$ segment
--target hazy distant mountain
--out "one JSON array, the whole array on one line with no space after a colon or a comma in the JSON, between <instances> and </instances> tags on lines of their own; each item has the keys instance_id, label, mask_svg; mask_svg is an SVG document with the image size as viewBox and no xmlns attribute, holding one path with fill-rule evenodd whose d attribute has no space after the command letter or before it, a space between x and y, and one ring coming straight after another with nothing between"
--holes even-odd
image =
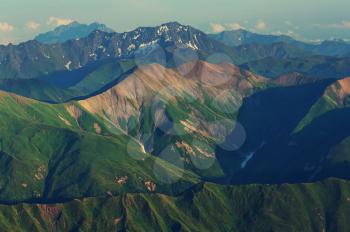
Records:
<instances>
[{"instance_id":1,"label":"hazy distant mountain","mask_svg":"<svg viewBox=\"0 0 350 232\"><path fill-rule=\"evenodd\" d=\"M287 58L281 59L277 57L269 57L258 60L253 61L240 65L241 68L251 71L255 73L266 77L275 78L287 73L299 72L311 76L319 78L341 78L346 77L350 75L350 58L346 57L333 57L327 56L316 55L312 56L301 57L291 58Z\"/></svg>"},{"instance_id":2,"label":"hazy distant mountain","mask_svg":"<svg viewBox=\"0 0 350 232\"><path fill-rule=\"evenodd\" d=\"M38 35L35 39L36 40L42 43L51 44L57 43L61 43L69 40L74 39L85 37L89 35L91 33L96 30L98 30L106 32L114 32L114 30L107 27L106 25L97 23L92 23L88 25L86 24L81 24L77 22L74 22L68 25L63 25L56 28L52 31Z\"/></svg>"},{"instance_id":3,"label":"hazy distant mountain","mask_svg":"<svg viewBox=\"0 0 350 232\"><path fill-rule=\"evenodd\" d=\"M337 39L338 40L328 40L324 41L320 44L312 47L313 52L321 55L336 56L349 57L350 53L350 43L346 41Z\"/></svg>"},{"instance_id":4,"label":"hazy distant mountain","mask_svg":"<svg viewBox=\"0 0 350 232\"><path fill-rule=\"evenodd\" d=\"M316 55L334 56L343 57L349 57L350 53L350 43L346 41L342 40L327 40L322 42L318 44L310 43L299 41L289 36L285 35L273 35L259 34L248 31L241 29L238 30L226 31L216 34L212 34L208 36L213 39L218 41L228 46L235 47L254 44L259 45L269 45L277 43L285 43L293 46L297 49L302 49L306 52L312 53Z\"/></svg>"},{"instance_id":5,"label":"hazy distant mountain","mask_svg":"<svg viewBox=\"0 0 350 232\"><path fill-rule=\"evenodd\" d=\"M284 35L268 35L258 34L248 31L241 29L238 30L226 31L216 34L214 34L210 35L210 37L223 43L229 46L237 46L249 44L270 44L278 42L287 42L291 43L292 42L297 42L292 37Z\"/></svg>"}]
</instances>

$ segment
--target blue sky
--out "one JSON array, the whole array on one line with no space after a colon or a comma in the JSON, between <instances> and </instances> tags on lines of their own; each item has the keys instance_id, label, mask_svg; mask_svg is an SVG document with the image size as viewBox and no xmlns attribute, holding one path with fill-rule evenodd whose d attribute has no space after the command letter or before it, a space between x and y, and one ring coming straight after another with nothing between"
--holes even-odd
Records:
<instances>
[{"instance_id":1,"label":"blue sky","mask_svg":"<svg viewBox=\"0 0 350 232\"><path fill-rule=\"evenodd\" d=\"M312 40L334 38L343 38L350 39L350 0L240 0L14 0L1 0L0 17L0 43L25 41L32 38L37 34L51 29L58 25L67 23L74 20L84 23L90 23L96 21L103 23L120 32L131 30L139 26L151 26L170 21L178 21L184 24L190 24L206 32L216 32L226 29L235 29L241 27L261 33L288 34L298 38Z\"/></svg>"}]
</instances>

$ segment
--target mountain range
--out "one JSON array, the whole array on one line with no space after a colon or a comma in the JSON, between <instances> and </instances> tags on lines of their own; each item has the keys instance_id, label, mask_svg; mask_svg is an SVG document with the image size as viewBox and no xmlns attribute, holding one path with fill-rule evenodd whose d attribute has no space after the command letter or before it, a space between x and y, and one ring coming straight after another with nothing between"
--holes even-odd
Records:
<instances>
[{"instance_id":1,"label":"mountain range","mask_svg":"<svg viewBox=\"0 0 350 232\"><path fill-rule=\"evenodd\" d=\"M252 44L268 45L276 43L286 43L294 46L297 48L303 49L316 55L335 56L345 57L349 55L350 43L340 39L327 40L316 43L315 42L311 43L299 41L289 36L285 35L274 35L258 34L247 31L243 29L237 29L239 30L226 31L216 34L209 35L210 37L225 44L229 46L234 47L245 45Z\"/></svg>"},{"instance_id":2,"label":"mountain range","mask_svg":"<svg viewBox=\"0 0 350 232\"><path fill-rule=\"evenodd\" d=\"M73 22L67 25L62 25L49 32L41 34L35 37L35 40L41 43L48 44L62 43L70 40L82 38L87 36L91 33L97 30L106 32L110 33L114 32L114 30L107 27L106 25L98 23L92 23L88 25L84 24L81 24L77 22Z\"/></svg>"},{"instance_id":3,"label":"mountain range","mask_svg":"<svg viewBox=\"0 0 350 232\"><path fill-rule=\"evenodd\" d=\"M327 41L317 44L301 42L287 36L261 35L242 30L228 31L212 36L192 27L173 22L154 27L141 27L129 32L117 33L100 24L83 25L76 23L60 27L33 40L17 45L0 46L0 228L17 231L282 231L349 231L349 225L346 220L350 198L350 125L348 121L350 114L350 45L343 41Z\"/></svg>"}]
</instances>

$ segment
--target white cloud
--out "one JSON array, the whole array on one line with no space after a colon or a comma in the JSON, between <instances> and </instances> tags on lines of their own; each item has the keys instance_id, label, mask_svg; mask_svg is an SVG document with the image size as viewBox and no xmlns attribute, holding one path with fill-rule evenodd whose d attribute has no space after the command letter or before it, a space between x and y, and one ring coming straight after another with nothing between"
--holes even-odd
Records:
<instances>
[{"instance_id":1,"label":"white cloud","mask_svg":"<svg viewBox=\"0 0 350 232\"><path fill-rule=\"evenodd\" d=\"M48 20L47 24L52 26L56 26L67 25L75 21L71 19L60 18L56 17L50 17Z\"/></svg>"},{"instance_id":2,"label":"white cloud","mask_svg":"<svg viewBox=\"0 0 350 232\"><path fill-rule=\"evenodd\" d=\"M271 33L274 35L284 35L289 36L295 38L301 38L301 36L299 34L292 30L289 30L284 32L282 31L276 31Z\"/></svg>"},{"instance_id":3,"label":"white cloud","mask_svg":"<svg viewBox=\"0 0 350 232\"><path fill-rule=\"evenodd\" d=\"M343 22L332 24L316 24L316 26L324 28L328 28L343 29L350 29L350 21L341 21Z\"/></svg>"},{"instance_id":4,"label":"white cloud","mask_svg":"<svg viewBox=\"0 0 350 232\"><path fill-rule=\"evenodd\" d=\"M30 30L35 30L39 28L40 24L38 22L34 21L28 21L26 24L26 28Z\"/></svg>"},{"instance_id":5,"label":"white cloud","mask_svg":"<svg viewBox=\"0 0 350 232\"><path fill-rule=\"evenodd\" d=\"M6 22L0 22L0 31L5 32L9 32L13 31L14 27L10 24Z\"/></svg>"},{"instance_id":6,"label":"white cloud","mask_svg":"<svg viewBox=\"0 0 350 232\"><path fill-rule=\"evenodd\" d=\"M211 29L214 33L218 33L226 30L236 30L244 28L245 27L243 27L238 23L229 23L223 24L215 23L211 23L210 25Z\"/></svg>"},{"instance_id":7,"label":"white cloud","mask_svg":"<svg viewBox=\"0 0 350 232\"><path fill-rule=\"evenodd\" d=\"M210 25L211 29L214 33L218 33L224 31L226 29L224 25L216 23L211 23Z\"/></svg>"},{"instance_id":8,"label":"white cloud","mask_svg":"<svg viewBox=\"0 0 350 232\"><path fill-rule=\"evenodd\" d=\"M267 25L264 21L260 20L260 22L259 20L255 26L255 29L260 30L265 30L267 27Z\"/></svg>"}]
</instances>

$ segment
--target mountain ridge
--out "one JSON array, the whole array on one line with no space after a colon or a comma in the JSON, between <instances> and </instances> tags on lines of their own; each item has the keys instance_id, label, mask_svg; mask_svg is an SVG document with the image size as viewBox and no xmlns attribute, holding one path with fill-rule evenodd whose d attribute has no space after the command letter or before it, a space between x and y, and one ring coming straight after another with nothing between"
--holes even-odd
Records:
<instances>
[{"instance_id":1,"label":"mountain ridge","mask_svg":"<svg viewBox=\"0 0 350 232\"><path fill-rule=\"evenodd\" d=\"M36 78L54 73L60 71L72 71L94 62L109 59L129 59L138 62L156 62L166 65L177 65L171 57L180 49L188 49L188 54L197 56L201 60L209 60L213 55L218 54L229 59L231 63L239 65L268 58L282 59L301 58L312 55L316 52L321 54L336 53L342 52L347 53L347 46L342 41L342 46L333 51L329 49L336 45L340 42L334 42L324 48L320 49L315 45L299 46L285 41L257 44L255 43L243 44L239 46L227 46L224 42L216 40L203 32L190 26L185 26L175 22L171 22L155 27L140 27L130 32L118 33L111 33L95 30L85 37L69 40L63 43L53 44L43 44L34 40L16 45L0 46L0 79L23 79ZM191 57L183 57L187 60Z\"/></svg>"},{"instance_id":2,"label":"mountain ridge","mask_svg":"<svg viewBox=\"0 0 350 232\"><path fill-rule=\"evenodd\" d=\"M34 40L18 45L0 46L0 225L7 230L61 231L110 231L114 230L149 231L231 231L305 231L348 230L349 226L346 222L350 200L350 122L350 81L349 58L335 56L344 50L337 41L316 47L296 42L276 41L292 39L288 37L258 37L261 42L229 46L192 27L172 22L155 27L140 27L130 32L112 33L95 30L85 37L54 44L44 44ZM332 53L332 57L314 54L316 48L321 52Z\"/></svg>"},{"instance_id":3,"label":"mountain ridge","mask_svg":"<svg viewBox=\"0 0 350 232\"><path fill-rule=\"evenodd\" d=\"M77 39L88 36L88 35L94 31L98 30L111 33L115 31L114 30L107 27L106 25L95 22L90 24L81 24L75 21L67 25L64 25L57 27L53 30L48 32L37 35L34 39L35 40L42 43L47 44L63 43L69 40Z\"/></svg>"},{"instance_id":4,"label":"mountain ridge","mask_svg":"<svg viewBox=\"0 0 350 232\"><path fill-rule=\"evenodd\" d=\"M158 194L147 195L143 194L128 194L121 196L111 196L107 198L88 198L84 200L75 200L60 204L20 204L12 206L0 205L1 225L8 230L14 229L24 231L29 227L38 232L52 230L69 230L78 229L82 231L141 230L147 228L148 231L173 230L193 231L199 229L203 231L211 231L219 229L225 231L303 231L307 232L328 230L345 231L349 229L346 219L337 215L347 215L349 212L348 208L350 191L348 182L334 179L310 184L286 185L275 185L223 186L206 183L195 188L187 191L182 195L174 197ZM211 208L219 206L225 214L219 214ZM140 211L144 216L140 218ZM26 219L23 223L22 218Z\"/></svg>"}]
</instances>

